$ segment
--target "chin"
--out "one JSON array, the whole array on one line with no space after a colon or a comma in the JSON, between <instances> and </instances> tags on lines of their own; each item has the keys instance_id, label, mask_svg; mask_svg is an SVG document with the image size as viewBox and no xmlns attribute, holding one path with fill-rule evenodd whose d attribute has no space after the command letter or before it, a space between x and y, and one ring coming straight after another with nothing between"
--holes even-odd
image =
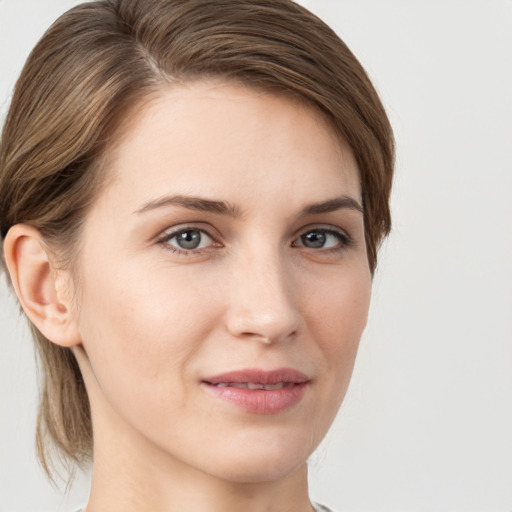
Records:
<instances>
[{"instance_id":1,"label":"chin","mask_svg":"<svg viewBox=\"0 0 512 512\"><path fill-rule=\"evenodd\" d=\"M278 438L270 436L265 437L257 435L243 443L230 443L230 447L213 459L212 469L210 473L225 480L238 483L258 483L276 481L285 479L297 471L306 466L307 460L317 445L310 445L312 439L304 437L293 439L293 434L289 434Z\"/></svg>"},{"instance_id":2,"label":"chin","mask_svg":"<svg viewBox=\"0 0 512 512\"><path fill-rule=\"evenodd\" d=\"M227 481L235 483L240 483L255 484L269 482L276 482L287 478L306 465L306 460L302 459L284 460L280 457L271 457L264 460L256 460L248 457L241 461L235 461L227 468L216 468L215 476Z\"/></svg>"}]
</instances>

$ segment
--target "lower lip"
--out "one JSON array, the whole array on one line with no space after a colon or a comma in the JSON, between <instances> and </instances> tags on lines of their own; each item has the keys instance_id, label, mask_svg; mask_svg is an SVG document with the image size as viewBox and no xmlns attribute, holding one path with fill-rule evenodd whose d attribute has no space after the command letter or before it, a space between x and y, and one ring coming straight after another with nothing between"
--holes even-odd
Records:
<instances>
[{"instance_id":1,"label":"lower lip","mask_svg":"<svg viewBox=\"0 0 512 512\"><path fill-rule=\"evenodd\" d=\"M262 389L252 390L247 388L225 387L219 387L211 384L203 383L203 385L207 390L226 402L229 402L248 412L263 415L268 415L280 413L296 405L302 398L306 389L307 383L300 383L274 390L266 390Z\"/></svg>"}]
</instances>

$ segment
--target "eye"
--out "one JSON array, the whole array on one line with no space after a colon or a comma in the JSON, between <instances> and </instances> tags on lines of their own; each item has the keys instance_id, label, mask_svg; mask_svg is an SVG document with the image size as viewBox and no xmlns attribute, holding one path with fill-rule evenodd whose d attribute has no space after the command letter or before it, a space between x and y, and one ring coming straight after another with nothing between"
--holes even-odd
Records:
<instances>
[{"instance_id":1,"label":"eye","mask_svg":"<svg viewBox=\"0 0 512 512\"><path fill-rule=\"evenodd\" d=\"M179 252L187 252L200 250L212 246L214 243L213 239L203 230L196 228L185 228L169 233L167 233L158 241L170 249Z\"/></svg>"},{"instance_id":2,"label":"eye","mask_svg":"<svg viewBox=\"0 0 512 512\"><path fill-rule=\"evenodd\" d=\"M351 241L349 237L345 234L336 230L321 228L317 228L309 230L303 234L294 242L293 246L304 247L311 249L341 249L349 245Z\"/></svg>"}]
</instances>

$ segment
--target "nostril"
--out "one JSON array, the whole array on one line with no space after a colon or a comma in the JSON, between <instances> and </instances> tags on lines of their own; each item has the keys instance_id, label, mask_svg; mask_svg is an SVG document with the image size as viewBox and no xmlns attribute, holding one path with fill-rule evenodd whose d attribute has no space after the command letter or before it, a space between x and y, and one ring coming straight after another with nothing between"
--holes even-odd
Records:
<instances>
[{"instance_id":1,"label":"nostril","mask_svg":"<svg viewBox=\"0 0 512 512\"><path fill-rule=\"evenodd\" d=\"M284 330L280 330L276 329L273 333L266 333L250 332L248 331L239 333L237 337L244 338L250 340L257 341L264 344L269 345L291 339L295 337L297 333L297 330L288 331Z\"/></svg>"}]
</instances>

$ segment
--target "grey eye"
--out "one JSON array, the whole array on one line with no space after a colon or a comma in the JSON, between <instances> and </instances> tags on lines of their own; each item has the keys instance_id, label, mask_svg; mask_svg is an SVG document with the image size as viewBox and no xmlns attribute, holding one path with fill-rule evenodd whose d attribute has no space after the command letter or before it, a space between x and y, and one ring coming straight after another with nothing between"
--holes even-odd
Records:
<instances>
[{"instance_id":1,"label":"grey eye","mask_svg":"<svg viewBox=\"0 0 512 512\"><path fill-rule=\"evenodd\" d=\"M163 239L163 242L172 248L179 250L191 251L205 248L213 244L213 240L207 233L200 229L194 228L187 228L176 232L172 233Z\"/></svg>"},{"instance_id":2,"label":"grey eye","mask_svg":"<svg viewBox=\"0 0 512 512\"><path fill-rule=\"evenodd\" d=\"M317 231L310 231L300 237L303 246L311 248L320 248L324 247L327 239L327 235L325 232Z\"/></svg>"},{"instance_id":3,"label":"grey eye","mask_svg":"<svg viewBox=\"0 0 512 512\"><path fill-rule=\"evenodd\" d=\"M343 248L349 244L349 237L337 231L329 229L311 229L300 236L296 243L294 245L311 249L328 249Z\"/></svg>"},{"instance_id":4,"label":"grey eye","mask_svg":"<svg viewBox=\"0 0 512 512\"><path fill-rule=\"evenodd\" d=\"M176 243L180 248L185 249L194 249L198 248L201 242L202 234L199 230L193 229L195 230L189 229L190 230L183 231L175 235Z\"/></svg>"}]
</instances>

